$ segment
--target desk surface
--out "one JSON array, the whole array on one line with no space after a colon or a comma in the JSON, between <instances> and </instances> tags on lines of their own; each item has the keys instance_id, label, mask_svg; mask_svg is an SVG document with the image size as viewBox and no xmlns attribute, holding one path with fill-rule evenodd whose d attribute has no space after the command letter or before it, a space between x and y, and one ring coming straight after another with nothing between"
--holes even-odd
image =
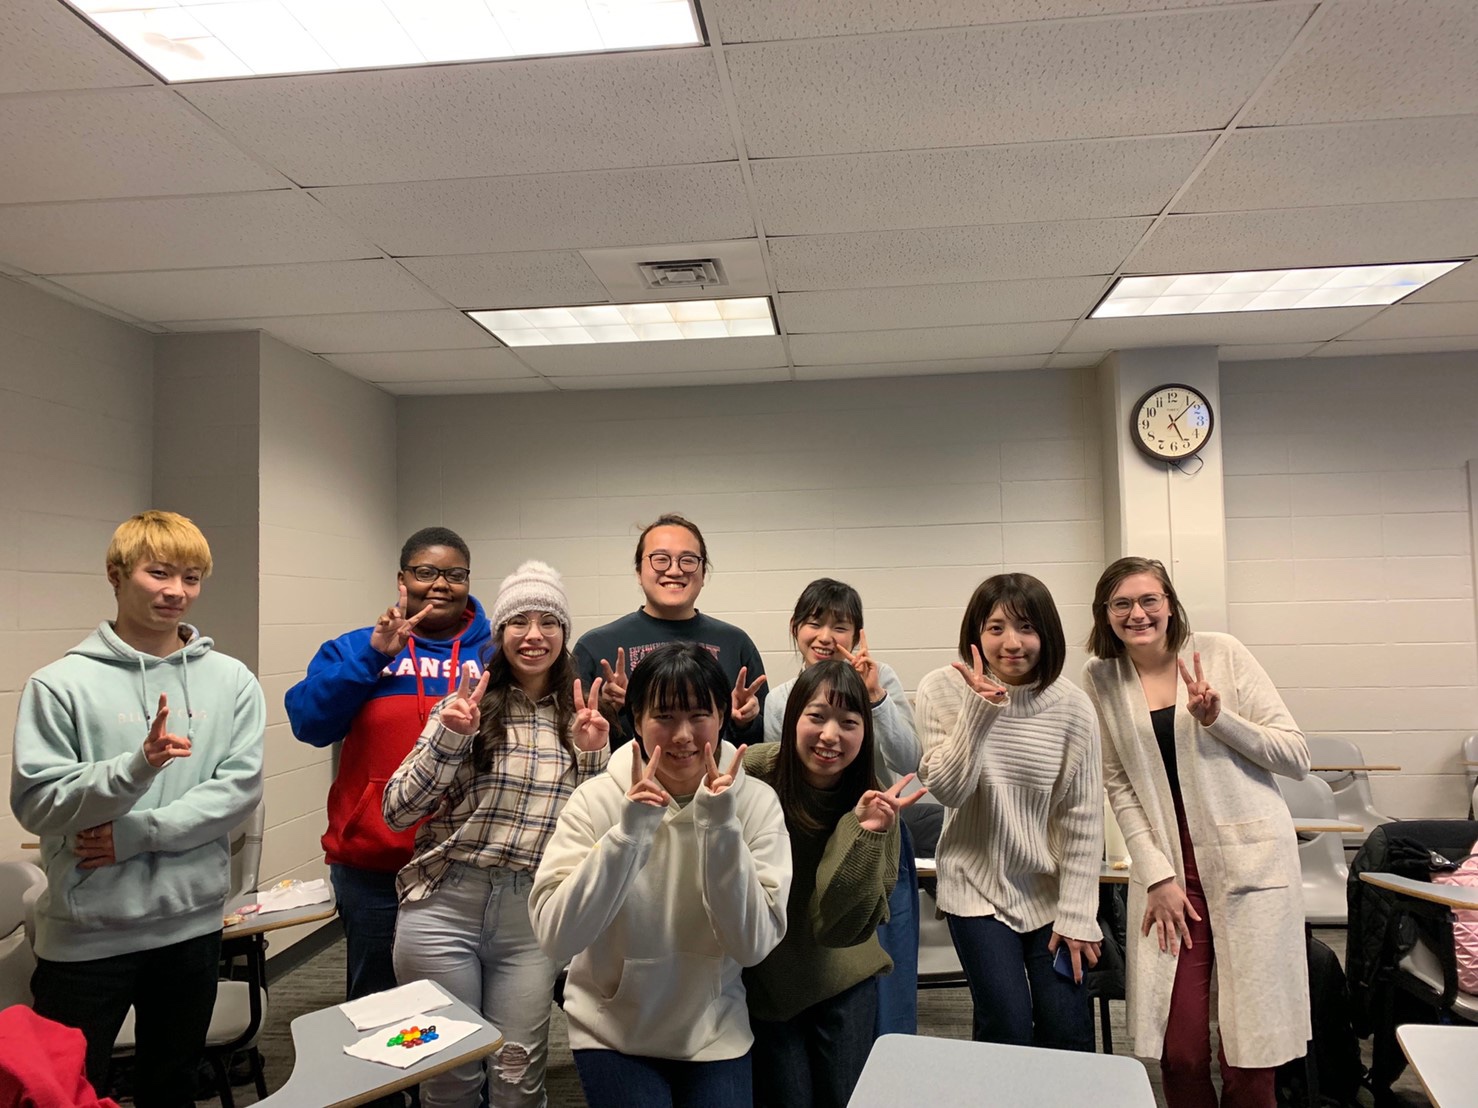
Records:
<instances>
[{"instance_id":1,"label":"desk surface","mask_svg":"<svg viewBox=\"0 0 1478 1108\"><path fill-rule=\"evenodd\" d=\"M332 896L327 901L265 914L257 913L249 916L241 923L226 927L222 934L223 941L253 936L287 927L328 919L335 914L336 904ZM228 916L242 906L258 903L257 894L248 894L228 904L224 914Z\"/></svg>"},{"instance_id":2,"label":"desk surface","mask_svg":"<svg viewBox=\"0 0 1478 1108\"><path fill-rule=\"evenodd\" d=\"M1364 872L1360 874L1361 880L1381 888L1405 894L1424 900L1459 909L1478 910L1478 889L1434 883L1383 872Z\"/></svg>"},{"instance_id":3,"label":"desk surface","mask_svg":"<svg viewBox=\"0 0 1478 1108\"><path fill-rule=\"evenodd\" d=\"M1381 764L1354 763L1350 764L1315 764L1310 767L1311 772L1400 772L1402 767L1395 764Z\"/></svg>"},{"instance_id":4,"label":"desk surface","mask_svg":"<svg viewBox=\"0 0 1478 1108\"><path fill-rule=\"evenodd\" d=\"M1331 832L1358 832L1364 830L1361 824L1338 820L1322 819L1299 817L1293 817L1294 828L1297 833L1313 834Z\"/></svg>"},{"instance_id":5,"label":"desk surface","mask_svg":"<svg viewBox=\"0 0 1478 1108\"><path fill-rule=\"evenodd\" d=\"M1427 1025L1402 1025L1397 1030L1397 1038L1435 1108L1460 1108L1473 1103L1474 1090L1478 1088L1478 1027Z\"/></svg>"},{"instance_id":6,"label":"desk surface","mask_svg":"<svg viewBox=\"0 0 1478 1108\"><path fill-rule=\"evenodd\" d=\"M1060 1108L1064 1105L1091 1103L1096 1108L1153 1108L1156 1102L1143 1064L1126 1057L891 1034L877 1039L847 1108L897 1108L901 1105L927 1103L933 1108L974 1107L985 1102L1019 1108Z\"/></svg>"},{"instance_id":7,"label":"desk surface","mask_svg":"<svg viewBox=\"0 0 1478 1108\"><path fill-rule=\"evenodd\" d=\"M402 1069L349 1056L342 1049L370 1033L356 1030L350 1020L335 1006L300 1016L290 1024L295 1054L294 1070L282 1088L258 1103L265 1108L349 1108L364 1104L498 1050L504 1041L501 1033L472 1008L453 998L451 1004L428 1014L433 1018L457 1019L478 1024L480 1030L417 1065Z\"/></svg>"}]
</instances>

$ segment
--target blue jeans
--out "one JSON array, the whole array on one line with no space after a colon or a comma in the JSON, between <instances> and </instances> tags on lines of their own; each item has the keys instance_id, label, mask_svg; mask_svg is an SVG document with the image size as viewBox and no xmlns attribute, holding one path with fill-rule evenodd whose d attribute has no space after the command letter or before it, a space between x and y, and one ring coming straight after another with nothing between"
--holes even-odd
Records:
<instances>
[{"instance_id":1,"label":"blue jeans","mask_svg":"<svg viewBox=\"0 0 1478 1108\"><path fill-rule=\"evenodd\" d=\"M572 1052L589 1108L753 1108L750 1054L733 1059L704 1062L685 1061L627 1055L612 1050L579 1049Z\"/></svg>"},{"instance_id":2,"label":"blue jeans","mask_svg":"<svg viewBox=\"0 0 1478 1108\"><path fill-rule=\"evenodd\" d=\"M846 1108L876 1038L872 1034L877 1006L877 982L887 979L871 978L813 1006L789 1020L774 1022L750 1019L754 1035L753 1064L756 1108L793 1108L807 1104L812 1108Z\"/></svg>"},{"instance_id":3,"label":"blue jeans","mask_svg":"<svg viewBox=\"0 0 1478 1108\"><path fill-rule=\"evenodd\" d=\"M534 936L527 903L533 876L526 872L457 863L427 898L402 904L395 939L395 968L400 981L430 979L485 1016L504 1035L504 1046L488 1063L486 1103L494 1108L540 1108L545 1102L544 1078L547 1062L548 1032L557 967L543 954ZM427 1108L477 1108L484 1085L484 1063L478 1060L420 1082L421 1104Z\"/></svg>"},{"instance_id":4,"label":"blue jeans","mask_svg":"<svg viewBox=\"0 0 1478 1108\"><path fill-rule=\"evenodd\" d=\"M329 868L340 917L346 937L346 999L351 1000L397 986L392 956L398 902L395 887L395 874L369 870L333 863Z\"/></svg>"},{"instance_id":5,"label":"blue jeans","mask_svg":"<svg viewBox=\"0 0 1478 1108\"><path fill-rule=\"evenodd\" d=\"M912 841L907 825L900 819L900 850L898 878L889 900L890 918L878 928L877 935L881 946L893 961L893 972L877 978L877 997L875 1034L917 1034L919 920L918 915L918 881Z\"/></svg>"},{"instance_id":6,"label":"blue jeans","mask_svg":"<svg viewBox=\"0 0 1478 1108\"><path fill-rule=\"evenodd\" d=\"M1094 1048L1094 1024L1090 998L1086 987L1056 973L1047 947L1053 929L1050 924L1021 935L993 916L967 917L947 915L948 927L971 991L974 1010L973 1039L977 1041L1093 1052Z\"/></svg>"}]
</instances>

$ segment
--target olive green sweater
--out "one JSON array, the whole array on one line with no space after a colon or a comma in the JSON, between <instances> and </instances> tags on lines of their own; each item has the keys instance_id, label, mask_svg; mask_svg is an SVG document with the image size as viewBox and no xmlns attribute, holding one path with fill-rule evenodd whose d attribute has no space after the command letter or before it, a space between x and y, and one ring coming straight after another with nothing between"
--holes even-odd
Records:
<instances>
[{"instance_id":1,"label":"olive green sweater","mask_svg":"<svg viewBox=\"0 0 1478 1108\"><path fill-rule=\"evenodd\" d=\"M788 903L789 926L782 941L760 964L744 971L750 1016L760 1020L785 1021L871 977L891 970L893 964L876 939L876 927L887 918L887 902L897 878L899 843L898 823L884 833L863 830L851 804L837 794L803 786L802 801L824 829L812 832L797 827L789 808L785 814L791 841L793 877ZM749 748L744 761L745 772L774 786L779 743L764 743Z\"/></svg>"}]
</instances>

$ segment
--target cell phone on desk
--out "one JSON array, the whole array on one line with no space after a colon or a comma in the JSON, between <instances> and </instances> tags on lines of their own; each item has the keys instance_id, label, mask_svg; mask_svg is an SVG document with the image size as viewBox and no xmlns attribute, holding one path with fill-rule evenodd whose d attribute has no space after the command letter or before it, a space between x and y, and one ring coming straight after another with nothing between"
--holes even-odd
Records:
<instances>
[{"instance_id":1,"label":"cell phone on desk","mask_svg":"<svg viewBox=\"0 0 1478 1108\"><path fill-rule=\"evenodd\" d=\"M1058 947L1053 962L1053 967L1056 972L1070 982L1074 982L1074 975L1070 948L1064 940Z\"/></svg>"}]
</instances>

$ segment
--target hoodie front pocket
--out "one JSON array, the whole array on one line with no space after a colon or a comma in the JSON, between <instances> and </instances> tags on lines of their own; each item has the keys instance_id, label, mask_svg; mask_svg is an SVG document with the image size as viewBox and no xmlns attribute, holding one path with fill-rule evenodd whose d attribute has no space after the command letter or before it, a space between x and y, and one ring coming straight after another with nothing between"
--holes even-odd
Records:
<instances>
[{"instance_id":1,"label":"hoodie front pocket","mask_svg":"<svg viewBox=\"0 0 1478 1108\"><path fill-rule=\"evenodd\" d=\"M147 852L124 862L85 871L75 868L66 876L65 902L70 919L83 927L97 928L173 918L212 907L223 908L229 886L230 864L226 840L217 840L182 853Z\"/></svg>"},{"instance_id":2,"label":"hoodie front pocket","mask_svg":"<svg viewBox=\"0 0 1478 1108\"><path fill-rule=\"evenodd\" d=\"M370 778L345 822L341 834L341 844L347 853L383 849L387 840L393 833L385 822L383 812L383 795L389 778Z\"/></svg>"},{"instance_id":3,"label":"hoodie front pocket","mask_svg":"<svg viewBox=\"0 0 1478 1108\"><path fill-rule=\"evenodd\" d=\"M689 1057L710 1043L717 1033L717 1002L721 994L723 959L686 952L675 952L659 959L625 959L619 984L610 999L600 997L600 1005L622 1028L622 1038L629 1043L660 1043L676 1057Z\"/></svg>"}]
</instances>

